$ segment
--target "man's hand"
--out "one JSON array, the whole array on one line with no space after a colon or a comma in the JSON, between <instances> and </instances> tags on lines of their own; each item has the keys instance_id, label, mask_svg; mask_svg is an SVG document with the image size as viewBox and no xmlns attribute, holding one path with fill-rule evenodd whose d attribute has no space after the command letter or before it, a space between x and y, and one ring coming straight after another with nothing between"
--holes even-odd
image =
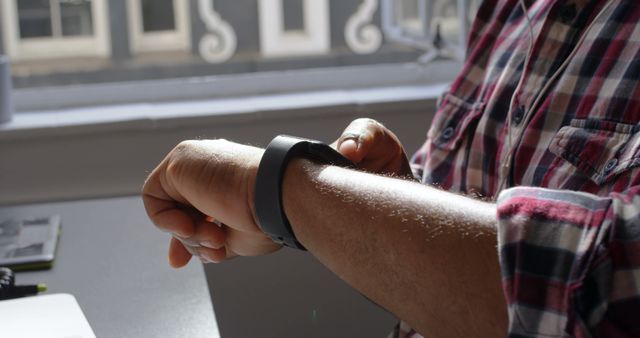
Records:
<instances>
[{"instance_id":1,"label":"man's hand","mask_svg":"<svg viewBox=\"0 0 640 338\"><path fill-rule=\"evenodd\" d=\"M372 173L387 174L402 176L413 176L410 167L404 148L396 135L380 123L372 119L364 118L360 118L355 120L347 127L339 138L332 145L336 150L356 164L359 168Z\"/></svg>"},{"instance_id":2,"label":"man's hand","mask_svg":"<svg viewBox=\"0 0 640 338\"><path fill-rule=\"evenodd\" d=\"M142 191L144 204L149 217L157 227L173 235L169 251L169 261L173 267L185 266L193 255L198 256L204 261L218 262L236 255L249 256L265 254L275 251L281 247L271 241L260 229L256 221L253 209L253 196L255 177L262 153L261 149L242 145L222 140L206 140L202 141L184 141L174 148L150 175L145 183ZM220 225L212 223L212 219L217 220Z\"/></svg>"}]
</instances>

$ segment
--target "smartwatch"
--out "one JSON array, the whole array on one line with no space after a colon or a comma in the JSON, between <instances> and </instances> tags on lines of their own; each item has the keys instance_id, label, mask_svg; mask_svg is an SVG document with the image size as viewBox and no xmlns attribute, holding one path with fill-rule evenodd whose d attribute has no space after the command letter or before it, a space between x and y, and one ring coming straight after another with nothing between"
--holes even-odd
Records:
<instances>
[{"instance_id":1,"label":"smartwatch","mask_svg":"<svg viewBox=\"0 0 640 338\"><path fill-rule=\"evenodd\" d=\"M293 159L299 157L309 159L322 164L338 165L344 167L354 167L353 163L328 145L319 141L284 135L279 135L272 140L266 148L259 165L256 179L254 203L258 222L263 232L269 236L275 243L302 250L306 250L302 244L297 241L290 224L285 214L282 201L282 183L288 163Z\"/></svg>"}]
</instances>

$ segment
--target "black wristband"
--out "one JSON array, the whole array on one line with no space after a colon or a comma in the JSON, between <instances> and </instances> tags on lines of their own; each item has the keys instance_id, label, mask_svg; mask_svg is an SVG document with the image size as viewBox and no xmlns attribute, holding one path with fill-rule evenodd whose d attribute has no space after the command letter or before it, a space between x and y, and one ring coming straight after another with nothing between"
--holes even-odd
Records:
<instances>
[{"instance_id":1,"label":"black wristband","mask_svg":"<svg viewBox=\"0 0 640 338\"><path fill-rule=\"evenodd\" d=\"M273 139L267 147L259 165L256 180L254 204L258 221L263 232L272 238L274 242L298 249L305 250L304 246L297 240L284 211L282 200L282 183L285 171L290 160L297 157L307 158L323 164L328 164L346 167L352 167L353 163L326 144L319 141L305 139L284 135L280 135Z\"/></svg>"}]
</instances>

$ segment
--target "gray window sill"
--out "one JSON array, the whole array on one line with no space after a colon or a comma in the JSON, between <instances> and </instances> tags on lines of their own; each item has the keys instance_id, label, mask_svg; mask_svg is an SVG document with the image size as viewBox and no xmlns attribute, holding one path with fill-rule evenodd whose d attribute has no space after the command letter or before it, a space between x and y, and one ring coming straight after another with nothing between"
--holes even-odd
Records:
<instances>
[{"instance_id":1,"label":"gray window sill","mask_svg":"<svg viewBox=\"0 0 640 338\"><path fill-rule=\"evenodd\" d=\"M257 122L261 120L332 114L371 113L380 108L405 109L424 107L425 100L434 100L444 89L444 84L450 82L460 66L456 61L439 60L426 65L416 63L390 64L239 74L223 76L90 85L84 85L14 90L16 112L11 122L0 125L0 140L43 138L64 135L180 127L211 123L228 123Z\"/></svg>"},{"instance_id":2,"label":"gray window sill","mask_svg":"<svg viewBox=\"0 0 640 338\"><path fill-rule=\"evenodd\" d=\"M338 114L373 113L381 109L387 109L390 105L399 110L406 109L419 109L437 98L446 88L446 83L437 84L310 92L300 93L251 96L225 99L198 100L183 102L165 102L142 104L126 104L107 106L76 108L51 111L24 112L16 114L11 122L0 125L0 141L54 137L68 135L104 133L126 131L140 131L157 129L186 127L213 123L217 124L256 123L266 120L309 117Z\"/></svg>"},{"instance_id":3,"label":"gray window sill","mask_svg":"<svg viewBox=\"0 0 640 338\"><path fill-rule=\"evenodd\" d=\"M110 106L148 102L169 102L236 98L241 97L357 89L432 84L450 82L460 68L460 64L454 61L438 60L425 65L414 63L382 64L359 66L250 73L190 78L182 78L147 81L81 85L24 89L14 90L14 101L17 113L47 110L56 110L83 107Z\"/></svg>"}]
</instances>

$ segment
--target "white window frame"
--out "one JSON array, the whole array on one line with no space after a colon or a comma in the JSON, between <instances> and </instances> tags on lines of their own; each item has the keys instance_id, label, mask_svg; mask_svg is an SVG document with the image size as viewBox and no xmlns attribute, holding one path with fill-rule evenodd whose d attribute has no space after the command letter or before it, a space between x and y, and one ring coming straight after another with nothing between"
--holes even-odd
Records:
<instances>
[{"instance_id":1,"label":"white window frame","mask_svg":"<svg viewBox=\"0 0 640 338\"><path fill-rule=\"evenodd\" d=\"M259 0L259 28L261 53L264 58L301 55L322 55L330 53L331 49L330 33L329 0L303 0L304 29L300 30L285 30L284 23L284 9L282 0Z\"/></svg>"},{"instance_id":2,"label":"white window frame","mask_svg":"<svg viewBox=\"0 0 640 338\"><path fill-rule=\"evenodd\" d=\"M190 31L189 0L173 0L175 30L170 30L151 32L144 32L143 24L143 20L140 0L127 0L127 5L129 32L130 49L134 54L146 52L173 51L186 51L191 48Z\"/></svg>"},{"instance_id":3,"label":"white window frame","mask_svg":"<svg viewBox=\"0 0 640 338\"><path fill-rule=\"evenodd\" d=\"M17 5L17 0L2 0L2 14L3 34L6 52L13 61L22 61L72 57L109 57L111 53L109 32L107 0L91 0L93 25L93 36L65 37L53 37L31 38L24 39L20 38L20 32ZM47 53L41 53L44 49Z\"/></svg>"}]
</instances>

